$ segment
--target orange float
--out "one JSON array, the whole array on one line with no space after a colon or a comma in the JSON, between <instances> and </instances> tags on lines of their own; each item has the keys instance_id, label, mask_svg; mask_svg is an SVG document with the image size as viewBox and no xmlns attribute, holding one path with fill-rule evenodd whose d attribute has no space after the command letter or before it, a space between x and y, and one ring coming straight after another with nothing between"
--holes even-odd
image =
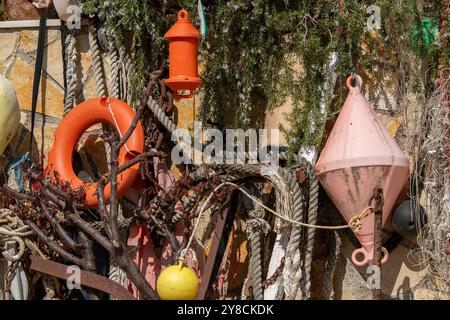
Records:
<instances>
[{"instance_id":1,"label":"orange float","mask_svg":"<svg viewBox=\"0 0 450 320\"><path fill-rule=\"evenodd\" d=\"M178 20L167 32L165 36L169 41L169 78L166 82L173 92L175 98L179 99L184 98L192 98L194 91L202 82L198 76L198 42L201 35L199 31L189 22L187 11L183 9L178 12ZM189 91L189 94L179 94L183 90Z\"/></svg>"},{"instance_id":2,"label":"orange float","mask_svg":"<svg viewBox=\"0 0 450 320\"><path fill-rule=\"evenodd\" d=\"M72 164L72 159L73 153L82 134L93 125L101 123L108 123L117 129L121 138L126 133L135 116L135 113L130 106L121 100L110 98L94 98L86 101L78 105L66 115L59 125L55 133L53 146L48 155L48 171L52 180L55 181L55 173L57 173L60 181L69 182L74 189L82 187L85 191L85 208L94 208L98 206L98 201L96 193L97 184L84 181L78 178L73 169ZM144 136L142 124L139 122L133 133L119 152L118 162L118 166L122 165L129 161L144 151ZM122 172L118 177L117 182L117 192L119 197L123 195L126 191L134 182L138 174L139 163ZM110 187L108 183L104 191L106 201L108 202L110 198Z\"/></svg>"}]
</instances>

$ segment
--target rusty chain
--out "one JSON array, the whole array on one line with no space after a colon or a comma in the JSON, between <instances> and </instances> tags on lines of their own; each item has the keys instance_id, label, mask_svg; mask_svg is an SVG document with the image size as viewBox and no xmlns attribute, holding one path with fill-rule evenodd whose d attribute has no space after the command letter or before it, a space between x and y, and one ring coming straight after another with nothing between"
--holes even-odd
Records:
<instances>
[{"instance_id":1,"label":"rusty chain","mask_svg":"<svg viewBox=\"0 0 450 320\"><path fill-rule=\"evenodd\" d=\"M263 285L264 289L274 284L277 280L282 274L285 262L285 257L283 257L280 262L280 264L275 271L272 276L264 281L263 280Z\"/></svg>"},{"instance_id":2,"label":"rusty chain","mask_svg":"<svg viewBox=\"0 0 450 320\"><path fill-rule=\"evenodd\" d=\"M13 261L7 271L4 279L5 283L4 290L4 294L5 300L10 300L11 298L11 285L17 271L18 265L19 265L19 261Z\"/></svg>"}]
</instances>

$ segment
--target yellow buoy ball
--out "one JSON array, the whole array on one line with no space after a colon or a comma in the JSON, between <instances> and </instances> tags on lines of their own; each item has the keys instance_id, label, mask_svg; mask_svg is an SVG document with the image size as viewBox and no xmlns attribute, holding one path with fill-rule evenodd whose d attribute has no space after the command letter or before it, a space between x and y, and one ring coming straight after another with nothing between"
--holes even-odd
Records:
<instances>
[{"instance_id":1,"label":"yellow buoy ball","mask_svg":"<svg viewBox=\"0 0 450 320\"><path fill-rule=\"evenodd\" d=\"M163 300L194 300L197 295L199 287L199 281L194 271L184 265L182 261L177 265L173 265L163 270L158 277L156 286L159 297Z\"/></svg>"}]
</instances>

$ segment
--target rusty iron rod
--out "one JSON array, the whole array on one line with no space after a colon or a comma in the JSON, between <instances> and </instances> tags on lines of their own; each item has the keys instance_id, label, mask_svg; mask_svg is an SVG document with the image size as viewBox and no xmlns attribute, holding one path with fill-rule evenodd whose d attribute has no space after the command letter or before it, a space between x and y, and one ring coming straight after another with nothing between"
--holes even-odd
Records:
<instances>
[{"instance_id":1,"label":"rusty iron rod","mask_svg":"<svg viewBox=\"0 0 450 320\"><path fill-rule=\"evenodd\" d=\"M105 292L113 296L119 300L135 300L132 294L128 290L117 283L93 272L80 270L80 285ZM30 269L45 274L50 275L63 280L68 280L72 273L68 268L68 266L48 260L43 259L37 256L32 256Z\"/></svg>"},{"instance_id":2,"label":"rusty iron rod","mask_svg":"<svg viewBox=\"0 0 450 320\"><path fill-rule=\"evenodd\" d=\"M373 198L374 208L374 252L373 265L377 266L375 273L379 277L376 282L378 286L372 289L373 300L381 300L381 271L382 249L382 217L383 197L383 193L382 189L375 189Z\"/></svg>"}]
</instances>

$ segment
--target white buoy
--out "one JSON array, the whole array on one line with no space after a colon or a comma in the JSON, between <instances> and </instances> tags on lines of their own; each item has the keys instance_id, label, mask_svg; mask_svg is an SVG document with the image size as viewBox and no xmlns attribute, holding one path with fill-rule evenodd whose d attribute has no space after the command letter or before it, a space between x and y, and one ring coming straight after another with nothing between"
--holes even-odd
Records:
<instances>
[{"instance_id":1,"label":"white buoy","mask_svg":"<svg viewBox=\"0 0 450 320\"><path fill-rule=\"evenodd\" d=\"M4 152L17 130L19 126L20 122L20 112L19 105L14 87L8 79L2 75L0 75L0 143L0 156Z\"/></svg>"}]
</instances>

